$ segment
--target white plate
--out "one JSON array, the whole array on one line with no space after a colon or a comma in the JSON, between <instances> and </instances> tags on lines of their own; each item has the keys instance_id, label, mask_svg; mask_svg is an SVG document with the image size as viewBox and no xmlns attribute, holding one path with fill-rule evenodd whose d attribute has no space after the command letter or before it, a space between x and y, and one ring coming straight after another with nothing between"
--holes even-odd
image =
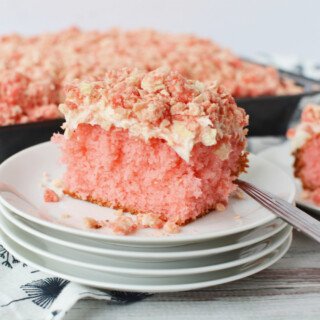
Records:
<instances>
[{"instance_id":1,"label":"white plate","mask_svg":"<svg viewBox=\"0 0 320 320\"><path fill-rule=\"evenodd\" d=\"M184 243L200 241L226 236L258 227L275 219L274 215L249 197L245 200L231 199L225 212L214 212L183 227L181 232L177 234L164 236L151 229L140 229L132 235L126 236L115 236L108 228L86 231L82 229L82 218L89 215L97 220L106 219L112 220L116 218L113 214L114 210L65 196L59 203L44 203L43 198L43 190L38 185L42 178L44 172L48 172L51 178L56 178L62 175L63 169L57 165L60 152L55 146L48 142L24 150L11 157L0 165L0 181L11 185L33 203L40 211L34 210L11 193L1 192L0 202L8 208L26 219L53 229L89 238L102 239L119 243L163 244ZM263 159L250 155L250 167L247 174L240 177L282 197L291 203L294 199L295 189L293 182L283 171ZM61 214L70 214L70 219L59 219ZM235 219L235 215L240 215L242 219Z\"/></svg>"},{"instance_id":2,"label":"white plate","mask_svg":"<svg viewBox=\"0 0 320 320\"><path fill-rule=\"evenodd\" d=\"M18 244L35 253L46 258L73 265L94 270L98 270L110 273L119 274L146 275L158 277L169 276L178 276L182 275L204 273L226 269L236 266L254 261L272 252L284 242L292 232L292 228L289 226L272 237L248 247L221 254L206 256L202 258L167 261L150 262L140 261L118 258L112 258L67 248L63 246L50 243L33 236L18 228L0 215L1 230Z\"/></svg>"},{"instance_id":3,"label":"white plate","mask_svg":"<svg viewBox=\"0 0 320 320\"><path fill-rule=\"evenodd\" d=\"M286 253L290 246L292 238L292 234L276 249L270 254L255 261L231 268L213 272L190 275L184 275L172 277L150 277L122 275L116 275L109 273L87 269L78 266L74 266L44 257L30 251L19 245L0 231L0 240L4 247L17 258L31 266L47 273L75 282L94 287L106 289L141 292L169 292L182 291L202 288L229 282L234 281L249 276L262 270L273 264L277 261Z\"/></svg>"},{"instance_id":4,"label":"white plate","mask_svg":"<svg viewBox=\"0 0 320 320\"><path fill-rule=\"evenodd\" d=\"M272 147L265 150L259 153L259 156L271 162L278 166L290 176L294 181L297 191L295 198L295 202L301 206L313 211L314 212L320 214L320 207L317 207L312 200L305 199L301 198L301 194L303 190L302 185L300 180L294 177L294 172L293 168L294 158L291 154L290 147L290 143L289 141L285 143L278 146Z\"/></svg>"},{"instance_id":5,"label":"white plate","mask_svg":"<svg viewBox=\"0 0 320 320\"><path fill-rule=\"evenodd\" d=\"M246 247L271 237L282 230L287 224L279 218L274 220L267 224L251 230L224 237L211 240L188 244L163 247L138 247L108 243L104 241L85 238L50 229L40 225L35 224L16 215L0 204L0 210L7 220L8 220L19 228L36 237L45 241L86 252L113 257L122 257L140 259L156 260L161 259L172 260L201 257L230 251Z\"/></svg>"}]
</instances>

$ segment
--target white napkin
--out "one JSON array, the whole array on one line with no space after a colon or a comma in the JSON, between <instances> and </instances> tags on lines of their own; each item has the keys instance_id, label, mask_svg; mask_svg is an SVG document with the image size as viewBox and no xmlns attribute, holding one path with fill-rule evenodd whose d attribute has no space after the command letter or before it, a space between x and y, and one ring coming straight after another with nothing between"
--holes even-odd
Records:
<instances>
[{"instance_id":1,"label":"white napkin","mask_svg":"<svg viewBox=\"0 0 320 320\"><path fill-rule=\"evenodd\" d=\"M141 300L149 296L149 294L137 293L130 293L114 291L105 291L92 288L78 284L56 277L47 274L30 267L14 258L1 244L0 247L0 319L47 320L61 320L78 300L89 297L95 299L104 300L115 303L129 303Z\"/></svg>"}]
</instances>

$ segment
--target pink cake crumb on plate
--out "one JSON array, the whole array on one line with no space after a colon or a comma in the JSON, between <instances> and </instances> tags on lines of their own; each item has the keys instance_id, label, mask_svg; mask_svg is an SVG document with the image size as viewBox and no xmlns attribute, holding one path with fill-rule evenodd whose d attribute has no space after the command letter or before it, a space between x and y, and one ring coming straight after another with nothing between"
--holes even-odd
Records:
<instances>
[{"instance_id":1,"label":"pink cake crumb on plate","mask_svg":"<svg viewBox=\"0 0 320 320\"><path fill-rule=\"evenodd\" d=\"M113 230L114 233L120 235L128 235L132 233L137 229L137 225L131 217L123 216L121 216L109 223L108 227Z\"/></svg>"},{"instance_id":2,"label":"pink cake crumb on plate","mask_svg":"<svg viewBox=\"0 0 320 320\"><path fill-rule=\"evenodd\" d=\"M172 221L167 221L164 225L163 230L168 233L170 234L172 233L176 233L180 232L180 228L179 225L178 225Z\"/></svg>"},{"instance_id":3,"label":"pink cake crumb on plate","mask_svg":"<svg viewBox=\"0 0 320 320\"><path fill-rule=\"evenodd\" d=\"M136 218L138 226L144 228L151 228L160 229L163 227L164 223L164 221L159 218L156 214L150 213L139 213Z\"/></svg>"},{"instance_id":4,"label":"pink cake crumb on plate","mask_svg":"<svg viewBox=\"0 0 320 320\"><path fill-rule=\"evenodd\" d=\"M83 220L83 227L86 229L99 229L105 227L106 225L105 221L99 221L90 217L84 217Z\"/></svg>"},{"instance_id":5,"label":"pink cake crumb on plate","mask_svg":"<svg viewBox=\"0 0 320 320\"><path fill-rule=\"evenodd\" d=\"M55 135L51 141L59 145L62 152L61 161L67 168L63 176L64 193L76 198L134 213L151 213L163 221L172 221L180 226L197 219L216 208L221 211L227 205L229 196L237 187L232 183L247 166L245 127L248 123L244 110L238 107L232 97L224 88L214 84L207 86L197 81L187 79L176 73L161 68L149 73L134 69L122 69L109 72L104 81L76 82L66 88L66 102L59 107L66 117L65 135Z\"/></svg>"},{"instance_id":6,"label":"pink cake crumb on plate","mask_svg":"<svg viewBox=\"0 0 320 320\"><path fill-rule=\"evenodd\" d=\"M44 201L47 202L59 202L60 198L59 197L56 193L56 192L51 189L47 189L49 188L45 189L44 194Z\"/></svg>"}]
</instances>

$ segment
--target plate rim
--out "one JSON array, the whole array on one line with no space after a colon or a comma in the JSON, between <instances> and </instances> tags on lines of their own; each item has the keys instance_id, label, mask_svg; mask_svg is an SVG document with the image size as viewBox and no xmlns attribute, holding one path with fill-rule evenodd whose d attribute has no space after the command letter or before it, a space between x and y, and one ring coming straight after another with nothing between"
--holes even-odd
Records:
<instances>
[{"instance_id":1,"label":"plate rim","mask_svg":"<svg viewBox=\"0 0 320 320\"><path fill-rule=\"evenodd\" d=\"M222 270L231 268L248 263L249 263L264 257L278 248L289 236L292 232L292 227L286 226L285 230L281 230L275 235L263 241L264 242L271 242L270 246L246 257L233 260L208 266L183 268L165 269L158 269L154 268L142 268L110 267L106 265L101 265L92 263L88 263L80 260L76 260L50 252L31 244L15 232L11 230L11 224L8 220L1 224L1 228L4 233L16 243L32 252L37 254L40 256L64 263L68 265L78 266L87 269L113 273L118 274L142 275L155 276L159 277L166 276L170 277L172 276L198 274ZM18 231L22 231L19 228L13 225ZM31 236L32 239L37 240L37 237ZM274 238L278 236L280 237L276 240ZM1 219L5 219L1 216L0 221L2 223ZM246 248L239 248L240 251ZM205 258L209 258L210 256L205 256ZM9 227L5 224L9 223ZM55 246L61 247L60 246L55 244ZM28 233L26 237L30 236Z\"/></svg>"},{"instance_id":2,"label":"plate rim","mask_svg":"<svg viewBox=\"0 0 320 320\"><path fill-rule=\"evenodd\" d=\"M267 262L262 262L257 266L253 267L246 271L238 273L234 275L220 278L220 279L196 282L187 284L165 285L150 285L152 286L125 284L118 285L105 282L101 282L89 280L84 280L77 277L64 274L39 265L24 257L9 245L6 240L4 240L3 232L0 228L0 240L5 246L6 250L22 261L24 261L27 265L35 268L41 271L79 284L91 286L97 288L113 290L122 290L130 292L147 292L151 293L170 292L174 292L198 289L218 285L242 279L257 273L271 266L283 257L289 249L292 243L292 233L288 237L278 248L282 247L279 252L275 253ZM271 256L272 252L268 255ZM26 253L28 250L24 250Z\"/></svg>"},{"instance_id":3,"label":"plate rim","mask_svg":"<svg viewBox=\"0 0 320 320\"><path fill-rule=\"evenodd\" d=\"M268 148L257 153L258 156L260 156L266 160L271 162L268 155L274 150L279 149L283 151L288 148L288 159L289 159L291 155L290 150L290 142L291 141L287 140L279 145L271 146ZM298 191L297 180L300 180L297 178L292 174L290 177L293 181L295 185L296 189L295 202L300 206L313 211L315 213L320 214L320 207L307 203L303 202L299 196ZM280 169L284 171L277 162L273 162L273 164L277 165ZM288 166L288 168L293 168L290 166Z\"/></svg>"},{"instance_id":4,"label":"plate rim","mask_svg":"<svg viewBox=\"0 0 320 320\"><path fill-rule=\"evenodd\" d=\"M51 236L34 229L20 221L12 215L15 214L11 212L0 203L0 211L7 221L8 220L22 230L34 236L58 245L64 245L70 248L87 252L115 257L122 257L159 259L170 256L177 258L191 258L202 257L211 254L211 255L236 250L262 241L273 236L284 229L288 224L282 220L281 224L271 231L259 237L246 241L212 249L201 250L201 254L197 254L200 250L194 250L192 254L184 252L171 252L166 257L164 253L151 252L141 253L143 252L132 253L133 251L113 249L96 248L90 245L86 246L59 238L55 238Z\"/></svg>"}]
</instances>

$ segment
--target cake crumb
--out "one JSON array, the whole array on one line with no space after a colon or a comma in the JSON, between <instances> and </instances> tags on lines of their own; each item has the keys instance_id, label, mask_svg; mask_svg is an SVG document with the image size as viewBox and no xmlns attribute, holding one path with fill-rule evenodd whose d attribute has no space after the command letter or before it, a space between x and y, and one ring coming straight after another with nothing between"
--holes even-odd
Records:
<instances>
[{"instance_id":1,"label":"cake crumb","mask_svg":"<svg viewBox=\"0 0 320 320\"><path fill-rule=\"evenodd\" d=\"M44 172L43 173L43 180L44 182L48 182L49 180L49 175L46 171Z\"/></svg>"},{"instance_id":2,"label":"cake crumb","mask_svg":"<svg viewBox=\"0 0 320 320\"><path fill-rule=\"evenodd\" d=\"M164 225L163 230L168 233L179 233L180 231L180 227L175 222L171 221L167 221Z\"/></svg>"},{"instance_id":3,"label":"cake crumb","mask_svg":"<svg viewBox=\"0 0 320 320\"><path fill-rule=\"evenodd\" d=\"M113 212L113 214L117 216L122 216L123 215L123 211L124 210L120 209Z\"/></svg>"},{"instance_id":4,"label":"cake crumb","mask_svg":"<svg viewBox=\"0 0 320 320\"><path fill-rule=\"evenodd\" d=\"M303 190L301 193L301 198L305 200L310 199L312 194L311 193L309 190Z\"/></svg>"},{"instance_id":5,"label":"cake crumb","mask_svg":"<svg viewBox=\"0 0 320 320\"><path fill-rule=\"evenodd\" d=\"M237 214L235 214L234 217L235 220L241 219L241 216Z\"/></svg>"},{"instance_id":6,"label":"cake crumb","mask_svg":"<svg viewBox=\"0 0 320 320\"><path fill-rule=\"evenodd\" d=\"M152 213L139 213L137 216L137 223L139 227L146 228L151 228L160 229L163 227L164 223L164 221L157 217L158 216Z\"/></svg>"},{"instance_id":7,"label":"cake crumb","mask_svg":"<svg viewBox=\"0 0 320 320\"><path fill-rule=\"evenodd\" d=\"M243 192L242 190L238 189L237 188L234 192L234 196L238 199L245 200L246 198L246 197Z\"/></svg>"},{"instance_id":8,"label":"cake crumb","mask_svg":"<svg viewBox=\"0 0 320 320\"><path fill-rule=\"evenodd\" d=\"M163 236L164 234L164 233L158 230L157 230L153 233L157 236Z\"/></svg>"},{"instance_id":9,"label":"cake crumb","mask_svg":"<svg viewBox=\"0 0 320 320\"><path fill-rule=\"evenodd\" d=\"M290 139L294 138L295 134L296 134L296 130L292 128L288 129L288 130L286 134L287 138Z\"/></svg>"},{"instance_id":10,"label":"cake crumb","mask_svg":"<svg viewBox=\"0 0 320 320\"><path fill-rule=\"evenodd\" d=\"M60 198L59 197L56 193L56 192L52 190L47 188L44 193L44 201L47 202L59 202Z\"/></svg>"},{"instance_id":11,"label":"cake crumb","mask_svg":"<svg viewBox=\"0 0 320 320\"><path fill-rule=\"evenodd\" d=\"M61 179L62 178L58 178L53 180L52 179L51 185L52 187L60 189L63 187L63 183Z\"/></svg>"},{"instance_id":12,"label":"cake crumb","mask_svg":"<svg viewBox=\"0 0 320 320\"><path fill-rule=\"evenodd\" d=\"M317 188L312 194L312 201L318 206L320 206L320 188Z\"/></svg>"},{"instance_id":13,"label":"cake crumb","mask_svg":"<svg viewBox=\"0 0 320 320\"><path fill-rule=\"evenodd\" d=\"M44 184L41 182L39 182L38 185L41 189L42 188L44 187Z\"/></svg>"},{"instance_id":14,"label":"cake crumb","mask_svg":"<svg viewBox=\"0 0 320 320\"><path fill-rule=\"evenodd\" d=\"M132 233L137 229L137 225L131 217L121 216L116 219L117 220L112 221L109 223L109 227L115 234L120 235L128 235Z\"/></svg>"},{"instance_id":15,"label":"cake crumb","mask_svg":"<svg viewBox=\"0 0 320 320\"><path fill-rule=\"evenodd\" d=\"M106 226L104 225L106 225L104 221L99 221L95 219L88 217L84 217L82 223L83 221L83 227L86 229L99 229Z\"/></svg>"},{"instance_id":16,"label":"cake crumb","mask_svg":"<svg viewBox=\"0 0 320 320\"><path fill-rule=\"evenodd\" d=\"M32 209L28 209L26 210L27 212L28 213L32 215L34 215L38 213L34 210Z\"/></svg>"},{"instance_id":17,"label":"cake crumb","mask_svg":"<svg viewBox=\"0 0 320 320\"><path fill-rule=\"evenodd\" d=\"M67 219L71 217L70 216L69 214L62 213L64 214L60 214L59 218L63 219Z\"/></svg>"},{"instance_id":18,"label":"cake crumb","mask_svg":"<svg viewBox=\"0 0 320 320\"><path fill-rule=\"evenodd\" d=\"M217 203L216 206L216 210L219 212L221 212L226 210L226 206L225 205L221 203Z\"/></svg>"}]
</instances>

